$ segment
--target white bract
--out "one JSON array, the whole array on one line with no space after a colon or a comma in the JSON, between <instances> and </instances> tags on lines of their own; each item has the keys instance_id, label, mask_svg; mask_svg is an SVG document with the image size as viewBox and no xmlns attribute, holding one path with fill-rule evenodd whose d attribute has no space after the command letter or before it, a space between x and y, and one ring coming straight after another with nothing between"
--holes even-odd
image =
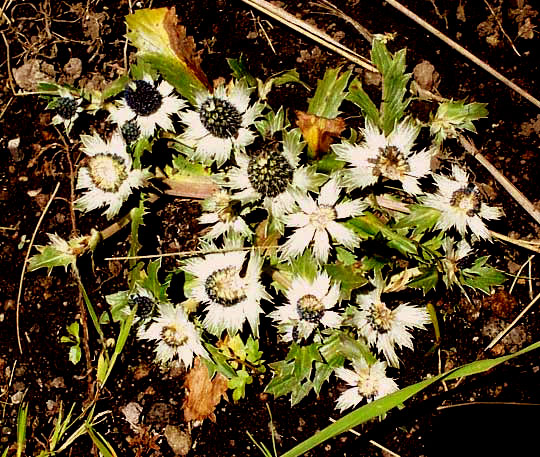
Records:
<instances>
[{"instance_id":1,"label":"white bract","mask_svg":"<svg viewBox=\"0 0 540 457\"><path fill-rule=\"evenodd\" d=\"M186 129L179 139L192 148L191 158L205 164L216 162L219 167L229 159L233 148L239 150L252 143L255 137L253 132L249 128L262 111L262 105L257 102L249 107L251 90L244 81L232 81L228 86L221 85L216 88L213 93L203 92L197 94L195 108L187 111L180 115L181 122L186 125Z\"/></svg>"},{"instance_id":2,"label":"white bract","mask_svg":"<svg viewBox=\"0 0 540 457\"><path fill-rule=\"evenodd\" d=\"M199 335L193 323L188 320L181 306L175 306L169 303L159 304L158 311L158 317L154 318L149 327L137 336L141 339L146 339L156 342L155 353L156 361L163 365L166 365L172 362L181 362L187 369L191 366L195 355L204 357L208 354L202 345Z\"/></svg>"},{"instance_id":3,"label":"white bract","mask_svg":"<svg viewBox=\"0 0 540 457\"><path fill-rule=\"evenodd\" d=\"M119 211L123 203L131 194L133 189L143 185L148 175L145 171L138 169L132 169L132 158L126 151L126 146L120 134L116 132L108 143L96 135L82 135L83 150L88 157L85 166L80 168L77 181L77 189L86 189L85 194L75 202L76 208L83 211L90 211L104 206L109 207L103 212L109 218L115 216Z\"/></svg>"},{"instance_id":4,"label":"white bract","mask_svg":"<svg viewBox=\"0 0 540 457\"><path fill-rule=\"evenodd\" d=\"M410 194L416 195L422 192L418 183L419 179L430 172L430 153L425 150L415 153L412 148L420 130L408 120L403 120L387 137L375 126L368 122L364 130L364 142L358 145L345 143L334 145L333 149L337 156L349 165L344 171L345 183L350 189L363 188L376 183L381 175L385 179L400 181L404 190Z\"/></svg>"},{"instance_id":5,"label":"white bract","mask_svg":"<svg viewBox=\"0 0 540 457\"><path fill-rule=\"evenodd\" d=\"M202 207L203 213L199 218L200 224L211 225L211 229L203 237L211 240L217 238L221 235L239 235L245 238L251 237L252 231L239 213L240 209L236 206L237 201L225 190L219 190L210 197L202 202Z\"/></svg>"},{"instance_id":6,"label":"white bract","mask_svg":"<svg viewBox=\"0 0 540 457\"><path fill-rule=\"evenodd\" d=\"M358 307L353 316L352 321L361 336L365 338L370 346L381 352L390 364L395 367L399 366L399 359L396 353L396 348L406 347L413 350L413 338L409 331L414 328L424 329L426 324L430 322L429 314L423 309L406 304L402 304L391 310L386 304L381 301L381 289L377 288L371 292L357 297Z\"/></svg>"},{"instance_id":7,"label":"white bract","mask_svg":"<svg viewBox=\"0 0 540 457\"><path fill-rule=\"evenodd\" d=\"M434 195L429 195L422 201L424 205L439 210L441 214L435 226L445 232L454 226L462 236L464 235L468 227L477 238L490 239L489 231L482 219L492 220L500 218L502 214L498 208L491 207L482 202L481 195L477 187L469 182L467 173L455 164L452 168L452 176L434 175L434 179L438 187L438 192Z\"/></svg>"},{"instance_id":8,"label":"white bract","mask_svg":"<svg viewBox=\"0 0 540 457\"><path fill-rule=\"evenodd\" d=\"M364 399L368 402L375 400L398 390L398 387L394 380L386 376L386 362L377 361L370 366L364 359L353 361L353 370L340 367L336 369L336 375L352 387L341 394L337 401L336 407L342 411L348 408L354 407Z\"/></svg>"},{"instance_id":9,"label":"white bract","mask_svg":"<svg viewBox=\"0 0 540 457\"><path fill-rule=\"evenodd\" d=\"M468 256L473 252L472 248L465 240L461 240L457 245L453 238L449 237L443 240L442 246L445 252L445 256L441 261L443 272L443 280L446 286L450 288L455 284L459 284L458 273L461 269L460 265L464 260Z\"/></svg>"},{"instance_id":10,"label":"white bract","mask_svg":"<svg viewBox=\"0 0 540 457\"><path fill-rule=\"evenodd\" d=\"M359 237L351 230L336 220L358 216L366 206L362 202L355 200L338 202L341 189L338 179L333 177L321 189L317 201L307 194L296 193L296 202L300 208L296 211L283 217L286 227L294 227L294 231L281 248L281 255L286 258L296 257L300 255L313 243L313 254L318 262L325 263L328 259L331 250L330 235L333 240L333 244L340 244L349 249L353 249L359 245Z\"/></svg>"},{"instance_id":11,"label":"white bract","mask_svg":"<svg viewBox=\"0 0 540 457\"><path fill-rule=\"evenodd\" d=\"M149 75L145 75L143 79L130 82L124 91L123 98L118 102L118 106L113 106L110 111L110 116L113 121L120 126L128 142L131 142L139 136L148 137L154 134L157 126L170 131L174 130L170 115L177 113L188 104L173 94L174 87L164 80L158 84Z\"/></svg>"},{"instance_id":12,"label":"white bract","mask_svg":"<svg viewBox=\"0 0 540 457\"><path fill-rule=\"evenodd\" d=\"M211 333L219 336L225 329L230 334L234 334L241 329L246 319L249 323L253 334L258 336L259 315L262 311L260 304L261 299L270 300L271 298L260 282L260 275L262 264L262 258L256 254L251 254L246 268L244 268L247 252L243 251L209 254L202 257L187 260L182 269L195 276L195 284L189 293L189 297L204 305L206 313L203 323L204 327Z\"/></svg>"},{"instance_id":13,"label":"white bract","mask_svg":"<svg viewBox=\"0 0 540 457\"><path fill-rule=\"evenodd\" d=\"M317 273L313 281L301 276L294 278L286 293L288 304L279 307L268 316L276 321L285 341L297 341L308 338L317 327L338 328L341 322L340 314L332 310L338 303L340 292L339 284L332 284L327 272Z\"/></svg>"},{"instance_id":14,"label":"white bract","mask_svg":"<svg viewBox=\"0 0 540 457\"><path fill-rule=\"evenodd\" d=\"M290 132L283 131L283 138L282 147L277 148L273 146L259 151L251 156L244 153L236 154L237 167L232 168L227 172L228 186L237 191L234 196L243 202L257 201L262 200L265 208L274 218L281 218L286 212L292 212L295 208L295 192L305 193L309 190L315 191L322 182L323 175L317 174L314 166L299 166L299 156L304 145L300 140L300 133L297 129Z\"/></svg>"}]
</instances>

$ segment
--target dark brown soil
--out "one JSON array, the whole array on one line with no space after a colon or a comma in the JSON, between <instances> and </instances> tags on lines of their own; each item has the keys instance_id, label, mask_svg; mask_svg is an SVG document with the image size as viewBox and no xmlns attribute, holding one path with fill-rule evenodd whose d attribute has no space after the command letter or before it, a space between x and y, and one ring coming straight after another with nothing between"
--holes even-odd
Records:
<instances>
[{"instance_id":1,"label":"dark brown soil","mask_svg":"<svg viewBox=\"0 0 540 457\"><path fill-rule=\"evenodd\" d=\"M16 329L17 292L28 245L39 218L57 184L60 188L38 231L34 244L47 244L46 232L68 237L72 232L88 233L92 227L103 228L108 224L97 215L70 216L71 173L81 157L77 142L71 143L50 125L50 113L45 111L46 102L33 95L13 96L10 69L18 68L31 59L41 59L43 72L54 73L58 81L97 87L123 73L125 17L129 10L129 2L52 2L45 0L6 5L0 28L4 41L0 42L0 335L0 452L15 441L17 406L24 391L29 407L26 456L37 455L50 434L60 403L78 410L88 397L88 376L84 360L75 366L68 361L66 345L59 343L67 325L78 318L80 296L74 277L56 268L49 277L42 270L26 274L19 312L22 353L18 349ZM540 366L534 352L484 375L445 386L439 384L407 403L404 410L391 412L386 420L359 427L360 437L347 432L305 455L318 456L389 456L375 442L404 457L455 455L519 455L536 435L522 418L539 407L514 404L539 403ZM339 8L374 33L396 32L396 39L388 46L394 51L406 46L409 69L427 59L441 76L439 91L445 97L489 103L489 118L479 122L474 141L488 159L539 208L538 182L540 116L537 108L382 1L335 0ZM203 68L210 79L229 75L226 58L244 56L252 73L263 79L279 71L296 68L302 80L314 87L326 69L341 66L364 78L364 71L236 0L187 0L176 5L177 14L203 53ZM118 456L173 456L163 434L166 424L182 424L182 376L163 375L152 363L152 352L135 340L130 340L96 411L110 411L97 429L114 445ZM270 446L271 428L266 405L271 409L279 454L284 452L341 416L333 408L340 386L325 387L319 399L312 395L291 409L288 399L275 399L262 392L272 375L268 372L248 387L246 398L237 403L223 401L216 410L216 420L191 430L192 456L258 456L246 432ZM533 260L531 281L519 280L508 299L511 279L490 302L480 295L470 295L475 308L455 294L415 297L438 305L442 339L439 353L427 354L435 339L432 330L418 335L416 351L404 353L404 368L393 374L402 387L457 365L475 360L491 340L486 326L496 317L504 326L513 320L539 290L537 265ZM517 37L520 24L511 11L527 3L537 8L531 0L489 1L522 56L518 56L495 23L489 44L484 33L491 14L484 1L409 0L402 3L535 96L540 96L536 83L540 68L540 38L537 31L531 39ZM156 203L142 233L143 254L195 249L199 203L170 198ZM94 255L94 269L89 259L82 266L83 281L98 312L106 309L105 295L127 288L127 266L119 261L104 261L105 256L126 254L128 233L126 228L102 245ZM507 217L489 228L520 239L539 239L539 226L472 157L466 157L456 144L455 158L465 162L485 188L493 204L504 208ZM344 20L324 14L309 1L277 2L291 12L316 25L362 55L369 56L369 44ZM121 411L130 401L142 404L144 423L157 438L157 451L146 443L139 449L125 439L133 434ZM496 242L486 248L493 265L513 275L532 252ZM513 341L497 346L491 356L508 353L536 340L540 332L538 314L534 307L521 321ZM270 99L271 106L305 110L310 93L298 85L275 89ZM266 361L284 354L268 322L263 327L261 343ZM79 456L97 455L89 440L83 437L62 455ZM437 410L439 406L473 402L500 403L483 409L467 406ZM82 59L82 73L75 75L64 67L72 57ZM172 6L176 1L140 1L134 7ZM163 261L163 271L175 267L174 259ZM90 336L95 365L99 349ZM20 138L19 148L8 148L8 141ZM538 24L540 14L531 17L532 24Z\"/></svg>"}]
</instances>

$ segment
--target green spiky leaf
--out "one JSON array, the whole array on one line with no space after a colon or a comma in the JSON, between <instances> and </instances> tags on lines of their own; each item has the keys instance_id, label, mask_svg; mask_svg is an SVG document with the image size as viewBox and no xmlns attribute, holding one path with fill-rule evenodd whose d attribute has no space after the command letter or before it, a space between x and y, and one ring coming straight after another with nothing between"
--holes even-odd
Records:
<instances>
[{"instance_id":1,"label":"green spiky leaf","mask_svg":"<svg viewBox=\"0 0 540 457\"><path fill-rule=\"evenodd\" d=\"M417 276L411 281L407 284L408 287L422 289L425 294L430 290L435 288L438 282L439 278L439 274L436 267L426 268L428 269L419 268L422 272L420 276Z\"/></svg>"},{"instance_id":2,"label":"green spiky leaf","mask_svg":"<svg viewBox=\"0 0 540 457\"><path fill-rule=\"evenodd\" d=\"M300 79L299 75L296 69L291 69L279 73L270 77L265 81L258 80L258 88L259 96L261 100L266 100L268 95L274 86L278 86L283 85L289 83L294 83L302 85L305 89L309 90L311 88Z\"/></svg>"},{"instance_id":3,"label":"green spiky leaf","mask_svg":"<svg viewBox=\"0 0 540 457\"><path fill-rule=\"evenodd\" d=\"M370 122L374 125L382 129L382 124L380 114L378 108L365 91L362 86L362 83L356 77L351 83L349 87L349 92L346 98L360 108L366 120Z\"/></svg>"},{"instance_id":4,"label":"green spiky leaf","mask_svg":"<svg viewBox=\"0 0 540 457\"><path fill-rule=\"evenodd\" d=\"M462 270L460 276L460 282L474 289L478 289L490 294L492 287L500 285L506 280L506 276L498 270L486 264L489 256L484 256L477 259L471 267Z\"/></svg>"},{"instance_id":5,"label":"green spiky leaf","mask_svg":"<svg viewBox=\"0 0 540 457\"><path fill-rule=\"evenodd\" d=\"M341 112L339 109L342 103L345 99L347 95L346 89L351 73L352 72L348 71L341 73L341 68L327 69L322 80L319 80L314 96L310 100L307 113L334 120Z\"/></svg>"},{"instance_id":6,"label":"green spiky leaf","mask_svg":"<svg viewBox=\"0 0 540 457\"><path fill-rule=\"evenodd\" d=\"M435 115L431 115L430 130L430 134L435 137L435 143L441 143L447 138L455 138L461 130L466 130L472 132L477 132L473 122L479 119L487 117L488 111L485 103L473 103L465 104L465 100L454 101L450 100L440 104Z\"/></svg>"},{"instance_id":7,"label":"green spiky leaf","mask_svg":"<svg viewBox=\"0 0 540 457\"><path fill-rule=\"evenodd\" d=\"M409 207L410 213L398 219L397 223L393 226L396 228L404 228L409 227L413 228L413 235L419 235L429 230L433 229L441 214L439 210L421 205L412 205Z\"/></svg>"},{"instance_id":8,"label":"green spiky leaf","mask_svg":"<svg viewBox=\"0 0 540 457\"><path fill-rule=\"evenodd\" d=\"M392 132L395 126L403 117L406 109L410 102L410 98L406 98L407 90L407 85L411 75L405 73L406 66L405 62L406 50L402 49L393 55L387 50L386 46L382 40L376 39L373 41L372 54L372 60L382 75L383 77L383 87L381 111L381 122L384 133L388 135Z\"/></svg>"},{"instance_id":9,"label":"green spiky leaf","mask_svg":"<svg viewBox=\"0 0 540 457\"><path fill-rule=\"evenodd\" d=\"M239 59L229 58L226 59L228 64L232 71L234 77L239 80L245 78L247 84L251 87L257 86L257 79L251 74L249 70L246 62L243 55L240 55Z\"/></svg>"},{"instance_id":10,"label":"green spiky leaf","mask_svg":"<svg viewBox=\"0 0 540 457\"><path fill-rule=\"evenodd\" d=\"M325 266L325 269L331 278L335 281L340 283L341 297L346 300L350 298L351 292L365 285L368 281L364 276L364 271L360 263L351 265L337 264L329 264Z\"/></svg>"}]
</instances>

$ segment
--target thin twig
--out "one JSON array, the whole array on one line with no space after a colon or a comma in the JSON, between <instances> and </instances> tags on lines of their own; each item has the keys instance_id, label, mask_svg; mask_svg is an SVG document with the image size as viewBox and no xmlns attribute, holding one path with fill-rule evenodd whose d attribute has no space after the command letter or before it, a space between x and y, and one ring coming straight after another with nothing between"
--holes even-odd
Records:
<instances>
[{"instance_id":1,"label":"thin twig","mask_svg":"<svg viewBox=\"0 0 540 457\"><path fill-rule=\"evenodd\" d=\"M538 294L520 314L502 331L496 336L493 340L483 351L488 351L500 341L519 321L532 307L540 298L540 294Z\"/></svg>"},{"instance_id":2,"label":"thin twig","mask_svg":"<svg viewBox=\"0 0 540 457\"><path fill-rule=\"evenodd\" d=\"M6 58L7 68L8 78L8 82L13 94L16 95L15 90L15 86L13 80L11 68L10 55L10 50L9 43L3 31L1 32L6 49Z\"/></svg>"},{"instance_id":3,"label":"thin twig","mask_svg":"<svg viewBox=\"0 0 540 457\"><path fill-rule=\"evenodd\" d=\"M368 30L355 20L339 9L328 0L318 0L320 1L310 2L311 4L330 11L326 14L331 14L344 20L350 24L371 44L373 40L373 34L368 31Z\"/></svg>"},{"instance_id":4,"label":"thin twig","mask_svg":"<svg viewBox=\"0 0 540 457\"><path fill-rule=\"evenodd\" d=\"M511 295L515 286L515 285L520 277L522 271L528 263L529 265L531 261L534 257L534 255L531 255L525 263L523 263L517 272L515 276L511 286L509 289L508 293Z\"/></svg>"},{"instance_id":5,"label":"thin twig","mask_svg":"<svg viewBox=\"0 0 540 457\"><path fill-rule=\"evenodd\" d=\"M379 71L372 65L368 59L356 53L332 38L324 32L317 28L295 17L281 8L275 6L264 0L241 0L245 3L253 7L295 30L303 35L308 37L315 41L368 70L374 72Z\"/></svg>"},{"instance_id":6,"label":"thin twig","mask_svg":"<svg viewBox=\"0 0 540 457\"><path fill-rule=\"evenodd\" d=\"M5 105L0 114L0 118L1 120L7 110L14 99L13 95Z\"/></svg>"},{"instance_id":7,"label":"thin twig","mask_svg":"<svg viewBox=\"0 0 540 457\"><path fill-rule=\"evenodd\" d=\"M70 171L70 200L69 205L72 227L72 234L74 237L78 236L78 232L76 224L76 217L74 208L75 194L75 170L73 162L71 156L71 149L68 143L65 139L64 136L57 126L55 127L64 145Z\"/></svg>"},{"instance_id":8,"label":"thin twig","mask_svg":"<svg viewBox=\"0 0 540 457\"><path fill-rule=\"evenodd\" d=\"M532 272L532 261L534 257L535 256L531 256L530 258L529 267L529 276L528 280L529 288L529 298L532 299L533 297L533 291Z\"/></svg>"},{"instance_id":9,"label":"thin twig","mask_svg":"<svg viewBox=\"0 0 540 457\"><path fill-rule=\"evenodd\" d=\"M438 410L442 410L460 407L475 406L495 405L502 406L500 405L519 406L534 406L538 407L540 404L536 403L530 403L508 402L501 402L476 401L468 403L462 403L447 405L442 405L436 408Z\"/></svg>"},{"instance_id":10,"label":"thin twig","mask_svg":"<svg viewBox=\"0 0 540 457\"><path fill-rule=\"evenodd\" d=\"M498 233L499 232L490 231L490 235L495 238L497 238L504 241L524 248L530 250L534 252L540 253L540 242L538 241L534 242L534 241L517 240L509 237L505 235Z\"/></svg>"},{"instance_id":11,"label":"thin twig","mask_svg":"<svg viewBox=\"0 0 540 457\"><path fill-rule=\"evenodd\" d=\"M204 255L215 253L232 252L254 250L263 250L280 247L276 245L274 246L256 246L236 248L204 251L199 250L191 251L182 251L160 254L145 255L133 256L123 256L103 258L107 261L118 260L128 260L149 259L156 258L177 256L184 257Z\"/></svg>"},{"instance_id":12,"label":"thin twig","mask_svg":"<svg viewBox=\"0 0 540 457\"><path fill-rule=\"evenodd\" d=\"M256 21L258 25L265 37L268 42L271 49L276 56L277 53L270 38L266 32L259 19L260 18L256 18Z\"/></svg>"},{"instance_id":13,"label":"thin twig","mask_svg":"<svg viewBox=\"0 0 540 457\"><path fill-rule=\"evenodd\" d=\"M470 139L462 135L459 135L459 139L462 145L468 153L469 153L481 163L506 190L535 220L540 225L540 213L528 199L501 173L481 154Z\"/></svg>"},{"instance_id":14,"label":"thin twig","mask_svg":"<svg viewBox=\"0 0 540 457\"><path fill-rule=\"evenodd\" d=\"M496 70L487 64L470 52L448 37L415 14L395 0L384 0L389 4L424 28L451 47L458 52L492 75L494 77L512 89L523 97L538 107L540 107L540 100L539 100L514 83Z\"/></svg>"},{"instance_id":15,"label":"thin twig","mask_svg":"<svg viewBox=\"0 0 540 457\"><path fill-rule=\"evenodd\" d=\"M85 354L86 364L87 373L90 374L93 368L91 361L91 353L89 343L90 338L89 334L88 325L88 320L87 313L84 301L83 292L83 284L77 266L73 264L72 269L73 273L78 283L79 292L78 303L80 318L83 330L83 336L82 341ZM88 386L89 392L91 392L92 387L92 381L89 377Z\"/></svg>"},{"instance_id":16,"label":"thin twig","mask_svg":"<svg viewBox=\"0 0 540 457\"><path fill-rule=\"evenodd\" d=\"M520 57L521 57L521 55L517 49L509 36L504 29L497 15L487 0L484 0L484 2L487 6L497 23L504 36L506 37L515 53Z\"/></svg>"},{"instance_id":17,"label":"thin twig","mask_svg":"<svg viewBox=\"0 0 540 457\"><path fill-rule=\"evenodd\" d=\"M12 2L12 0L6 0L0 9L0 25L2 22L4 18L8 25L11 25L12 23L11 19L5 14L5 12Z\"/></svg>"},{"instance_id":18,"label":"thin twig","mask_svg":"<svg viewBox=\"0 0 540 457\"><path fill-rule=\"evenodd\" d=\"M369 440L369 443L382 450L387 454L393 457L400 457L400 455L395 453L387 448L378 443L373 440ZM361 436L361 434L351 428L348 431L357 436ZM334 423L337 421L333 418L329 418L330 421Z\"/></svg>"},{"instance_id":19,"label":"thin twig","mask_svg":"<svg viewBox=\"0 0 540 457\"><path fill-rule=\"evenodd\" d=\"M38 221L30 241L24 262L19 283L19 287L17 296L16 309L16 328L17 340L20 353L22 354L22 346L20 336L19 320L20 310L20 303L22 292L24 278L26 270L27 264L33 245L35 238L46 213L55 197L58 190L61 184L58 182Z\"/></svg>"}]
</instances>

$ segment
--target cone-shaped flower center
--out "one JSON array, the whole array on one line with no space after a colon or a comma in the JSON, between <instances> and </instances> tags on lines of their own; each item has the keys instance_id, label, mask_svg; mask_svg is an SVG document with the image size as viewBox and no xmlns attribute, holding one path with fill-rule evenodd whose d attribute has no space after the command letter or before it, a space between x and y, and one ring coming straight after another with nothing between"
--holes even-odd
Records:
<instances>
[{"instance_id":1,"label":"cone-shaped flower center","mask_svg":"<svg viewBox=\"0 0 540 457\"><path fill-rule=\"evenodd\" d=\"M454 192L450 200L450 205L465 212L467 216L472 217L476 215L480 211L481 205L481 199L480 194L478 190L474 184L468 184L467 186L460 189Z\"/></svg>"},{"instance_id":2,"label":"cone-shaped flower center","mask_svg":"<svg viewBox=\"0 0 540 457\"><path fill-rule=\"evenodd\" d=\"M384 303L374 303L371 307L370 313L367 318L371 325L380 333L385 333L391 330L393 321L393 314L391 310L387 308Z\"/></svg>"},{"instance_id":3,"label":"cone-shaped flower center","mask_svg":"<svg viewBox=\"0 0 540 457\"><path fill-rule=\"evenodd\" d=\"M360 395L367 398L371 398L377 396L379 391L379 383L377 378L371 375L369 368L365 368L358 372L359 377L357 385Z\"/></svg>"},{"instance_id":4,"label":"cone-shaped flower center","mask_svg":"<svg viewBox=\"0 0 540 457\"><path fill-rule=\"evenodd\" d=\"M293 178L294 169L283 155L275 151L270 152L264 151L256 157L251 157L247 170L249 180L254 189L264 197L273 198L286 191Z\"/></svg>"},{"instance_id":5,"label":"cone-shaped flower center","mask_svg":"<svg viewBox=\"0 0 540 457\"><path fill-rule=\"evenodd\" d=\"M214 136L220 138L236 138L242 123L242 116L234 105L227 100L212 96L206 99L201 105L199 109L200 120L205 128Z\"/></svg>"},{"instance_id":6,"label":"cone-shaped flower center","mask_svg":"<svg viewBox=\"0 0 540 457\"><path fill-rule=\"evenodd\" d=\"M314 323L318 323L322 317L324 313L324 306L322 302L318 298L311 294L307 294L300 298L297 303L297 310L299 314L301 319Z\"/></svg>"},{"instance_id":7,"label":"cone-shaped flower center","mask_svg":"<svg viewBox=\"0 0 540 457\"><path fill-rule=\"evenodd\" d=\"M179 347L185 344L189 339L185 330L181 325L177 324L172 324L163 327L161 331L161 339L169 346L173 348Z\"/></svg>"},{"instance_id":8,"label":"cone-shaped flower center","mask_svg":"<svg viewBox=\"0 0 540 457\"><path fill-rule=\"evenodd\" d=\"M215 210L219 219L223 223L232 223L238 218L239 212L239 202L231 199L230 195L225 192L217 192L213 197L215 206Z\"/></svg>"},{"instance_id":9,"label":"cone-shaped flower center","mask_svg":"<svg viewBox=\"0 0 540 457\"><path fill-rule=\"evenodd\" d=\"M336 213L334 208L326 205L322 205L309 216L310 224L319 230L323 230L327 228L329 223L336 219Z\"/></svg>"},{"instance_id":10,"label":"cone-shaped flower center","mask_svg":"<svg viewBox=\"0 0 540 457\"><path fill-rule=\"evenodd\" d=\"M124 123L121 128L121 132L127 144L130 144L134 142L139 138L140 134L140 128L135 120L131 120Z\"/></svg>"},{"instance_id":11,"label":"cone-shaped flower center","mask_svg":"<svg viewBox=\"0 0 540 457\"><path fill-rule=\"evenodd\" d=\"M59 116L66 120L72 119L76 115L77 109L77 103L75 99L71 97L62 97L58 99L57 106L56 110Z\"/></svg>"},{"instance_id":12,"label":"cone-shaped flower center","mask_svg":"<svg viewBox=\"0 0 540 457\"><path fill-rule=\"evenodd\" d=\"M370 159L370 162L375 164L373 171L373 176L378 176L382 175L387 178L393 180L399 180L411 170L408 163L402 152L395 146L388 146L379 149L379 154L376 159Z\"/></svg>"},{"instance_id":13,"label":"cone-shaped flower center","mask_svg":"<svg viewBox=\"0 0 540 457\"><path fill-rule=\"evenodd\" d=\"M88 165L89 174L96 187L105 192L117 192L120 187L127 177L128 173L122 160L114 156L102 154L98 154L90 158Z\"/></svg>"},{"instance_id":14,"label":"cone-shaped flower center","mask_svg":"<svg viewBox=\"0 0 540 457\"><path fill-rule=\"evenodd\" d=\"M155 302L149 297L144 295L134 294L129 297L129 304L132 306L137 305L137 316L143 319L150 316L154 308Z\"/></svg>"},{"instance_id":15,"label":"cone-shaped flower center","mask_svg":"<svg viewBox=\"0 0 540 457\"><path fill-rule=\"evenodd\" d=\"M209 276L206 281L205 284L206 293L211 300L225 307L233 306L246 299L247 298L246 287L246 281L240 276L240 272L238 268L230 266L216 271Z\"/></svg>"},{"instance_id":16,"label":"cone-shaped flower center","mask_svg":"<svg viewBox=\"0 0 540 457\"><path fill-rule=\"evenodd\" d=\"M158 111L162 104L163 97L153 84L143 80L138 80L134 82L135 84L135 89L129 86L125 89L124 94L127 105L139 116L148 116Z\"/></svg>"}]
</instances>

